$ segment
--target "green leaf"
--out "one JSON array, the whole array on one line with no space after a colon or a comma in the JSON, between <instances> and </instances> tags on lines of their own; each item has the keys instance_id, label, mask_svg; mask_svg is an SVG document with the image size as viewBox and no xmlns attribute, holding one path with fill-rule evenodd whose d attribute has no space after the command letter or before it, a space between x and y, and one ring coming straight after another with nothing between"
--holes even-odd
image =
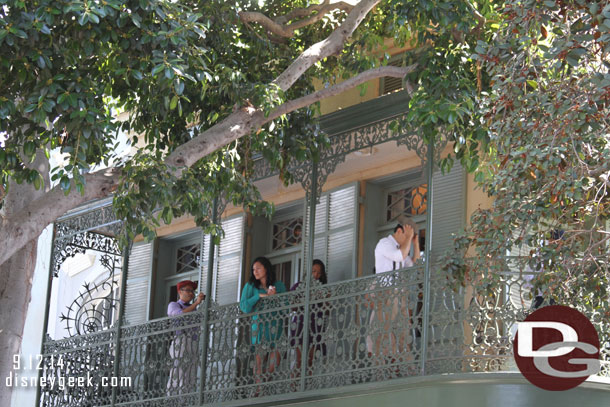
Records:
<instances>
[{"instance_id":1,"label":"green leaf","mask_svg":"<svg viewBox=\"0 0 610 407\"><path fill-rule=\"evenodd\" d=\"M89 21L89 18L87 13L82 13L77 20L80 25L83 26Z\"/></svg>"},{"instance_id":2,"label":"green leaf","mask_svg":"<svg viewBox=\"0 0 610 407\"><path fill-rule=\"evenodd\" d=\"M27 141L24 145L24 153L25 153L27 157L33 157L36 151L36 145L35 143L31 141Z\"/></svg>"},{"instance_id":3,"label":"green leaf","mask_svg":"<svg viewBox=\"0 0 610 407\"><path fill-rule=\"evenodd\" d=\"M34 186L36 190L40 190L43 184L43 181L41 176L36 171L36 176L33 181Z\"/></svg>"},{"instance_id":4,"label":"green leaf","mask_svg":"<svg viewBox=\"0 0 610 407\"><path fill-rule=\"evenodd\" d=\"M153 68L151 72L153 76L155 76L159 73L165 69L165 65L163 64L159 64L154 67Z\"/></svg>"},{"instance_id":5,"label":"green leaf","mask_svg":"<svg viewBox=\"0 0 610 407\"><path fill-rule=\"evenodd\" d=\"M171 109L169 110L174 110L178 104L179 98L177 95L174 95L171 100L169 108Z\"/></svg>"},{"instance_id":6,"label":"green leaf","mask_svg":"<svg viewBox=\"0 0 610 407\"><path fill-rule=\"evenodd\" d=\"M141 18L138 14L134 13L133 12L130 16L133 23L136 27L141 28Z\"/></svg>"},{"instance_id":7,"label":"green leaf","mask_svg":"<svg viewBox=\"0 0 610 407\"><path fill-rule=\"evenodd\" d=\"M21 30L22 29L17 29L16 31L15 29L14 35L18 37L23 39L27 39L28 37L28 36L25 31Z\"/></svg>"},{"instance_id":8,"label":"green leaf","mask_svg":"<svg viewBox=\"0 0 610 407\"><path fill-rule=\"evenodd\" d=\"M63 191L67 192L69 191L71 182L69 178L65 175L63 177L62 175L60 182L60 186Z\"/></svg>"},{"instance_id":9,"label":"green leaf","mask_svg":"<svg viewBox=\"0 0 610 407\"><path fill-rule=\"evenodd\" d=\"M182 95L184 91L185 85L183 81L178 80L175 86L176 92L178 95Z\"/></svg>"},{"instance_id":10,"label":"green leaf","mask_svg":"<svg viewBox=\"0 0 610 407\"><path fill-rule=\"evenodd\" d=\"M44 111L50 113L55 106L56 104L54 100L50 99L45 99L42 106Z\"/></svg>"}]
</instances>

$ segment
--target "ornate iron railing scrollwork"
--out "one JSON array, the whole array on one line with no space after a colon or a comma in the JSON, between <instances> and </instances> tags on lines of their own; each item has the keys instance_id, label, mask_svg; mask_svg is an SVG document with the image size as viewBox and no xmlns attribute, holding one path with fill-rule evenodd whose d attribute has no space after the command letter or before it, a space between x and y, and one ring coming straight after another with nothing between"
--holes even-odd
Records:
<instances>
[{"instance_id":1,"label":"ornate iron railing scrollwork","mask_svg":"<svg viewBox=\"0 0 610 407\"><path fill-rule=\"evenodd\" d=\"M67 308L66 312L60 315L60 320L65 323L69 336L81 335L107 329L115 322L119 304L119 299L115 292L119 286L119 274L115 272L121 269L121 258L117 255L102 254L100 262L108 274L102 281L95 283L85 282L82 289L77 297Z\"/></svg>"},{"instance_id":2,"label":"ornate iron railing scrollwork","mask_svg":"<svg viewBox=\"0 0 610 407\"><path fill-rule=\"evenodd\" d=\"M532 272L508 262L504 269L495 272L495 285L474 279L468 286L456 285L434 264L426 274L424 265L326 285L314 284L309 290L303 289L266 298L254 312L244 315L237 304L217 305L178 317L166 318L120 328L120 357L114 358L116 329L57 341L46 340L44 350L46 376L94 374L97 381L119 364L117 371L121 376L131 378L131 384L117 389L116 405L133 406L191 405L203 400L206 405L241 402L255 397L267 402L287 397L300 397L364 383L378 383L393 379L421 376L420 363L425 360L425 375L514 371L511 339L518 322L532 311ZM42 405L50 407L72 405L104 405L109 399L105 389L74 390L62 393L47 387L43 389ZM576 298L566 298L566 304L579 307L593 322L600 332L602 369L599 375L610 376L609 331L597 315L599 310L589 309ZM50 368L50 357L62 355L68 367ZM423 345L422 324L428 320L428 334ZM201 359L201 344L205 333L206 357Z\"/></svg>"}]
</instances>

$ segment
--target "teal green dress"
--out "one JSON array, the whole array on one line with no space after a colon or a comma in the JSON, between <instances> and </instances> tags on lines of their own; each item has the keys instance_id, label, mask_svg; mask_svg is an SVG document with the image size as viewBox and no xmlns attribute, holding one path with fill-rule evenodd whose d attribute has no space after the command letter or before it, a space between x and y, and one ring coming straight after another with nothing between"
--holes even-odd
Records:
<instances>
[{"instance_id":1,"label":"teal green dress","mask_svg":"<svg viewBox=\"0 0 610 407\"><path fill-rule=\"evenodd\" d=\"M279 312L265 313L264 323L259 321L259 315L253 315L251 318L251 345L257 345L264 342L270 344L271 349L275 348L275 342L281 338L283 331L283 322ZM265 294L266 290L261 287L257 289L253 283L248 282L243 289L240 301L240 309L245 313L250 313L256 311L264 311L265 301L258 301L261 299L260 294ZM280 281L276 281L275 286L277 294L286 292L286 286Z\"/></svg>"}]
</instances>

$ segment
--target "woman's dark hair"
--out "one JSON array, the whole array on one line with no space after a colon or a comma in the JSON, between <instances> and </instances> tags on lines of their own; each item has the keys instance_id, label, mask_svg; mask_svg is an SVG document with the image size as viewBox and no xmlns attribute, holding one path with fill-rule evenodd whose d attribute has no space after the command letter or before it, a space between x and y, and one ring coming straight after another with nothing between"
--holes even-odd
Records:
<instances>
[{"instance_id":1,"label":"woman's dark hair","mask_svg":"<svg viewBox=\"0 0 610 407\"><path fill-rule=\"evenodd\" d=\"M321 270L321 275L319 279L319 281L323 284L327 284L327 279L326 268L323 262L319 259L314 259L312 263L312 267L315 265L319 265Z\"/></svg>"},{"instance_id":2,"label":"woman's dark hair","mask_svg":"<svg viewBox=\"0 0 610 407\"><path fill-rule=\"evenodd\" d=\"M261 282L255 278L253 271L253 267L255 263L259 262L263 266L266 271L266 277L267 287L274 285L276 281L276 277L269 259L261 256L256 258L252 263L251 270L251 274L249 282L253 284L257 289L260 288Z\"/></svg>"}]
</instances>

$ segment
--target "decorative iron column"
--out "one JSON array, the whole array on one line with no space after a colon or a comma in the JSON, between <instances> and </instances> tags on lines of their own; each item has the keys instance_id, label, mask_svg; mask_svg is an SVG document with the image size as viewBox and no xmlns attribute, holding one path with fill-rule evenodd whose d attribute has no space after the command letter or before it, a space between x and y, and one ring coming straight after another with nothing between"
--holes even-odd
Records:
<instances>
[{"instance_id":1,"label":"decorative iron column","mask_svg":"<svg viewBox=\"0 0 610 407\"><path fill-rule=\"evenodd\" d=\"M200 352L201 358L201 375L200 382L199 405L203 405L205 400L204 394L205 388L208 353L209 325L209 318L211 302L211 297L213 277L214 256L215 248L213 236L210 235L209 251L207 268L209 269L206 278L206 285L204 317L202 329L202 336ZM213 212L212 219L215 224L218 220L218 198L215 198L213 204ZM203 234L201 239L204 239Z\"/></svg>"},{"instance_id":2,"label":"decorative iron column","mask_svg":"<svg viewBox=\"0 0 610 407\"><path fill-rule=\"evenodd\" d=\"M47 286L47 290L45 300L45 307L43 323L42 337L40 351L40 355L44 354L45 344L48 334L48 324L50 309L50 301L52 286L54 275L53 254L55 247L56 227L54 222L53 226L51 250L50 254L48 275ZM36 385L36 405L40 406L41 391L41 387ZM38 369L38 382L39 384L44 369Z\"/></svg>"},{"instance_id":3,"label":"decorative iron column","mask_svg":"<svg viewBox=\"0 0 610 407\"><path fill-rule=\"evenodd\" d=\"M430 305L431 263L431 250L433 234L432 227L433 205L433 187L432 183L433 179L434 163L434 137L431 136L428 146L426 165L428 189L426 220L426 228L427 234L425 248L424 290L423 295L424 304L422 320L421 350L420 367L420 375L425 375L426 371L427 352L428 344L428 332Z\"/></svg>"},{"instance_id":4,"label":"decorative iron column","mask_svg":"<svg viewBox=\"0 0 610 407\"><path fill-rule=\"evenodd\" d=\"M311 189L308 195L310 205L309 212L309 219L306 257L304 263L304 269L306 286L304 310L303 335L303 347L301 351L301 367L300 390L301 392L305 391L307 367L308 367L309 351L310 302L311 280L311 271L313 259L314 238L315 228L316 205L318 197L317 191L318 189L318 163L312 160L312 172Z\"/></svg>"},{"instance_id":5,"label":"decorative iron column","mask_svg":"<svg viewBox=\"0 0 610 407\"><path fill-rule=\"evenodd\" d=\"M119 307L119 311L115 335L115 348L114 367L113 371L114 377L119 377L120 373L121 330L124 315L125 305L125 299L126 285L128 270L128 260L131 249L132 243L131 241L127 240L127 244L123 256L120 295L119 297L121 302ZM116 403L117 393L117 387L113 385L112 392L112 400L111 404L113 407Z\"/></svg>"}]
</instances>

